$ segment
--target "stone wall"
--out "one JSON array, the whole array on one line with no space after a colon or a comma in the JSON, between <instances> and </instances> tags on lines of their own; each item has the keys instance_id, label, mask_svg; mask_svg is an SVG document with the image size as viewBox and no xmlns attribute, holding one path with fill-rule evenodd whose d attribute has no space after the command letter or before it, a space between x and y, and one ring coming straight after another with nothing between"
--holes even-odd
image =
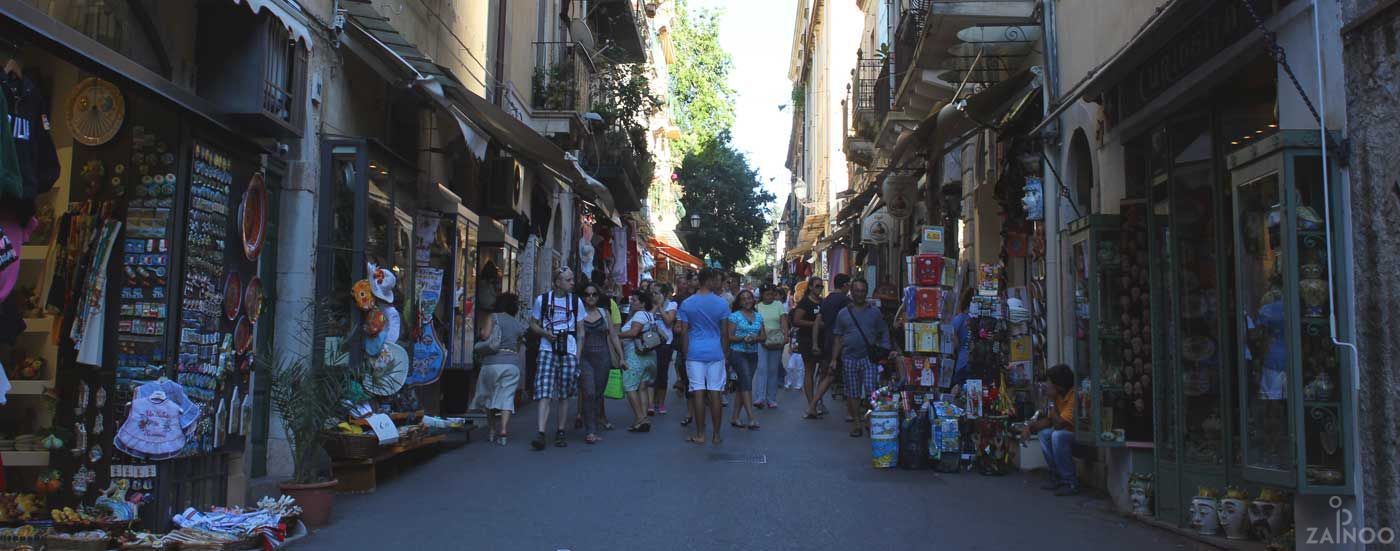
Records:
<instances>
[{"instance_id":1,"label":"stone wall","mask_svg":"<svg viewBox=\"0 0 1400 551\"><path fill-rule=\"evenodd\" d=\"M1400 461L1395 460L1400 440L1400 330L1400 287L1392 276L1400 271L1400 156L1395 155L1400 139L1400 70L1400 3L1383 0L1341 0L1349 139L1351 144L1350 174L1357 327L1356 342L1359 348L1360 384L1357 436L1362 473L1361 487L1364 492L1365 522L1367 526L1400 528Z\"/></svg>"}]
</instances>

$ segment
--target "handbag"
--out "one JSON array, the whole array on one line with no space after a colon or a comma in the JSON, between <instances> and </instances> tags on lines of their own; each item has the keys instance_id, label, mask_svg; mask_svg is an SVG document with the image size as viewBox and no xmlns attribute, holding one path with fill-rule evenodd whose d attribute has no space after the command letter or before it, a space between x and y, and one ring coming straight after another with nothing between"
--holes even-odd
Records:
<instances>
[{"instance_id":1,"label":"handbag","mask_svg":"<svg viewBox=\"0 0 1400 551\"><path fill-rule=\"evenodd\" d=\"M665 339L655 327L655 323L654 316L648 313L650 320L647 324L645 329L639 337L638 347L638 354L645 354L650 353L663 344Z\"/></svg>"},{"instance_id":2,"label":"handbag","mask_svg":"<svg viewBox=\"0 0 1400 551\"><path fill-rule=\"evenodd\" d=\"M489 355L498 352L500 348L502 337L500 326L498 320L494 319L495 314L493 314L493 320L492 329L487 340L474 344L474 352L483 355Z\"/></svg>"},{"instance_id":3,"label":"handbag","mask_svg":"<svg viewBox=\"0 0 1400 551\"><path fill-rule=\"evenodd\" d=\"M608 371L608 381L603 394L605 398L617 400L625 397L622 369L613 368Z\"/></svg>"},{"instance_id":4,"label":"handbag","mask_svg":"<svg viewBox=\"0 0 1400 551\"><path fill-rule=\"evenodd\" d=\"M764 344L765 348L772 350L780 350L787 342L787 337L779 327L766 332Z\"/></svg>"},{"instance_id":5,"label":"handbag","mask_svg":"<svg viewBox=\"0 0 1400 551\"><path fill-rule=\"evenodd\" d=\"M853 312L848 309L845 310L861 336L862 340L867 348L869 359L873 362L878 363L888 358L891 352L888 348L872 345L864 333L858 321L854 316Z\"/></svg>"}]
</instances>

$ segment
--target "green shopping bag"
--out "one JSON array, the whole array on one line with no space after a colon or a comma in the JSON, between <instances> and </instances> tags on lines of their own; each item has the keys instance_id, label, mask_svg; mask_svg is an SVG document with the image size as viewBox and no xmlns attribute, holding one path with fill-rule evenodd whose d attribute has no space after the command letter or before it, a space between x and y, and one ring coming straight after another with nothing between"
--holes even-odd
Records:
<instances>
[{"instance_id":1,"label":"green shopping bag","mask_svg":"<svg viewBox=\"0 0 1400 551\"><path fill-rule=\"evenodd\" d=\"M604 397L616 400L625 398L622 370L614 368L609 370L608 378L608 382L604 392Z\"/></svg>"}]
</instances>

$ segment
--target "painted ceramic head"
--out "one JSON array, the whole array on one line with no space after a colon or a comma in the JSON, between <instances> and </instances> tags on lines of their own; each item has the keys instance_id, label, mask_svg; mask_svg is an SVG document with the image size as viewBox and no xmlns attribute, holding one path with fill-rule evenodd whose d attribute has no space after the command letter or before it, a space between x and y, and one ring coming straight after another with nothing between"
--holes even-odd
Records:
<instances>
[{"instance_id":1,"label":"painted ceramic head","mask_svg":"<svg viewBox=\"0 0 1400 551\"><path fill-rule=\"evenodd\" d=\"M1197 529L1199 533L1207 535L1215 534L1219 528L1219 519L1217 513L1218 504L1216 500L1211 498L1198 497L1193 500L1191 508L1192 519L1191 525Z\"/></svg>"},{"instance_id":2,"label":"painted ceramic head","mask_svg":"<svg viewBox=\"0 0 1400 551\"><path fill-rule=\"evenodd\" d=\"M1043 199L1043 190L1041 180L1037 178L1027 178L1022 201L1023 206L1026 212L1026 219L1032 221L1044 220Z\"/></svg>"},{"instance_id":3,"label":"painted ceramic head","mask_svg":"<svg viewBox=\"0 0 1400 551\"><path fill-rule=\"evenodd\" d=\"M356 281L352 286L352 295L356 307L363 311L371 309L374 305L374 297L369 279Z\"/></svg>"},{"instance_id":4,"label":"painted ceramic head","mask_svg":"<svg viewBox=\"0 0 1400 551\"><path fill-rule=\"evenodd\" d=\"M382 310L377 308L373 308L365 313L364 330L367 335L374 336L379 334L384 328L387 322L386 317Z\"/></svg>"},{"instance_id":5,"label":"painted ceramic head","mask_svg":"<svg viewBox=\"0 0 1400 551\"><path fill-rule=\"evenodd\" d=\"M1221 500L1217 514L1220 527L1224 529L1227 539L1245 539L1250 525L1244 501L1237 499L1227 499Z\"/></svg>"}]
</instances>

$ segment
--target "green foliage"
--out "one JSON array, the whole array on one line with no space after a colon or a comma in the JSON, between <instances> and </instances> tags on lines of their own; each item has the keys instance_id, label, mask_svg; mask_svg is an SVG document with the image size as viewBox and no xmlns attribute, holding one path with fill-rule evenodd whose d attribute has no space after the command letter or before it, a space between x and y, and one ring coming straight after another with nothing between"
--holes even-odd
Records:
<instances>
[{"instance_id":1,"label":"green foliage","mask_svg":"<svg viewBox=\"0 0 1400 551\"><path fill-rule=\"evenodd\" d=\"M771 263L764 263L755 265L748 270L745 275L759 282L767 283L772 281L773 273L773 267Z\"/></svg>"},{"instance_id":2,"label":"green foliage","mask_svg":"<svg viewBox=\"0 0 1400 551\"><path fill-rule=\"evenodd\" d=\"M328 479L330 458L323 449L325 438L323 431L335 425L346 413L345 398L364 394L361 382L367 382L372 388L385 383L384 375L395 367L391 365L383 372L377 371L367 361L352 362L350 346L359 346L363 338L357 327L345 335L339 323L330 321L300 333L311 340L298 343L299 352L262 350L254 357L258 370L271 378L270 402L280 419L292 450L293 466L293 483L302 484L320 482ZM321 300L323 311L342 310L351 297L341 297L339 301L330 299ZM317 361L312 351L314 342L325 342L324 361ZM314 304L308 304L304 319L314 319Z\"/></svg>"},{"instance_id":3,"label":"green foliage","mask_svg":"<svg viewBox=\"0 0 1400 551\"><path fill-rule=\"evenodd\" d=\"M769 203L776 198L764 190L745 156L731 146L729 133L725 129L715 139L704 142L699 150L687 154L677 171L684 191L681 200L686 213L699 213L702 217L702 229L689 240L690 251L703 257L707 255L727 267L733 267L749 258L751 250L762 243L768 228Z\"/></svg>"},{"instance_id":4,"label":"green foliage","mask_svg":"<svg viewBox=\"0 0 1400 551\"><path fill-rule=\"evenodd\" d=\"M600 66L593 80L592 103L592 111L601 116L608 127L620 128L629 133L639 129L645 132L647 120L664 105L664 100L652 93L649 77L643 64L621 64L609 63Z\"/></svg>"},{"instance_id":5,"label":"green foliage","mask_svg":"<svg viewBox=\"0 0 1400 551\"><path fill-rule=\"evenodd\" d=\"M692 11L684 0L677 0L674 39L676 50L676 63L670 68L673 117L683 134L676 145L677 151L683 155L700 150L732 127L735 119L735 93L728 82L732 61L731 56L720 46L718 13L711 9Z\"/></svg>"},{"instance_id":6,"label":"green foliage","mask_svg":"<svg viewBox=\"0 0 1400 551\"><path fill-rule=\"evenodd\" d=\"M562 62L547 67L537 66L532 76L532 103L534 108L543 110L560 111L573 110L575 102L575 80L574 69L571 62Z\"/></svg>"},{"instance_id":7,"label":"green foliage","mask_svg":"<svg viewBox=\"0 0 1400 551\"><path fill-rule=\"evenodd\" d=\"M799 112L805 107L805 86L800 83L793 85L791 96L791 101L794 108L795 112Z\"/></svg>"}]
</instances>

